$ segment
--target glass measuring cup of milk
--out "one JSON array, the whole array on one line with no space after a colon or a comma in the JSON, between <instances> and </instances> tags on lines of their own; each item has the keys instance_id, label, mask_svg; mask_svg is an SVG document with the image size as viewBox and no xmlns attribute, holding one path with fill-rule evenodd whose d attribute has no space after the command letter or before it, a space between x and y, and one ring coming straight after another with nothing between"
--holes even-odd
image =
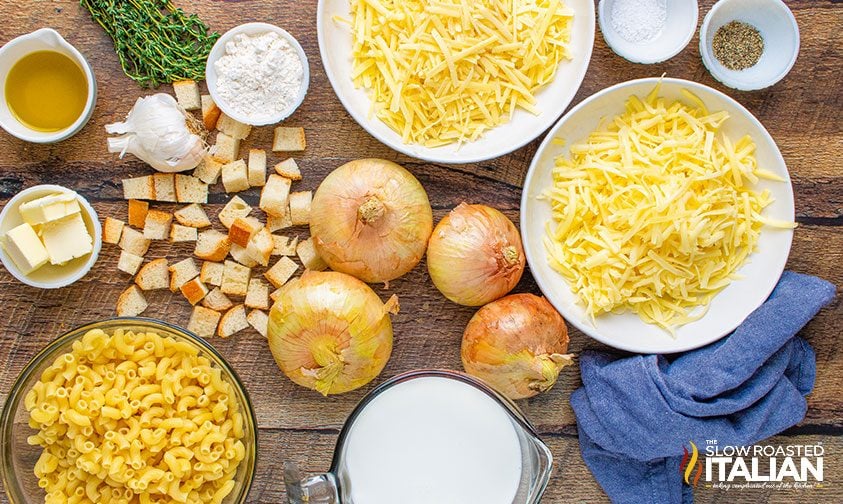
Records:
<instances>
[{"instance_id":1,"label":"glass measuring cup of milk","mask_svg":"<svg viewBox=\"0 0 843 504\"><path fill-rule=\"evenodd\" d=\"M421 370L399 375L382 384L363 399L350 416L339 435L330 472L302 479L295 467L288 463L285 475L289 503L296 504L525 504L538 503L550 477L552 462L551 453L530 424L514 404L476 378L458 372L439 370Z\"/></svg>"}]
</instances>

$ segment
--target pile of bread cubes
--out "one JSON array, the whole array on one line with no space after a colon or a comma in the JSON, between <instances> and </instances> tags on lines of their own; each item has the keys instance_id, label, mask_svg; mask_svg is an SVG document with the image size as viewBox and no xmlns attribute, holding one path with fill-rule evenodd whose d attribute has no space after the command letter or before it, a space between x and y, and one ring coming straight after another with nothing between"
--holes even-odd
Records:
<instances>
[{"instance_id":1,"label":"pile of bread cubes","mask_svg":"<svg viewBox=\"0 0 843 504\"><path fill-rule=\"evenodd\" d=\"M217 131L214 144L191 175L176 173L160 173L122 180L124 198L128 200L128 223L108 216L103 223L103 242L118 245L121 250L117 268L134 277L134 282L119 297L116 308L118 316L137 316L149 307L143 291L162 289L180 292L194 308L187 329L205 338L215 335L226 338L250 326L266 337L270 301L275 299L278 291L299 269L295 256L307 270L324 270L326 265L317 254L310 238L305 240L274 233L291 227L309 225L312 191L291 192L292 183L303 179L295 159L289 158L275 165L274 172L267 177L267 152L259 149L249 149L247 161L240 157L240 142L249 136L252 127L235 121L220 111L209 95L201 95L195 81L181 81L173 85L178 102L186 111L201 110L202 120L208 132ZM261 186L259 209L265 213L265 223L252 215L253 208L235 194L217 216L226 233L215 228L201 205L208 201L209 187L221 181L226 193L234 193ZM170 242L195 242L194 256L171 264L164 257L143 262L152 240L166 240ZM286 153L304 151L306 144L303 128L276 127L272 151ZM172 213L150 207L150 201L187 204ZM269 284L252 272L258 266L269 267L262 276Z\"/></svg>"}]
</instances>

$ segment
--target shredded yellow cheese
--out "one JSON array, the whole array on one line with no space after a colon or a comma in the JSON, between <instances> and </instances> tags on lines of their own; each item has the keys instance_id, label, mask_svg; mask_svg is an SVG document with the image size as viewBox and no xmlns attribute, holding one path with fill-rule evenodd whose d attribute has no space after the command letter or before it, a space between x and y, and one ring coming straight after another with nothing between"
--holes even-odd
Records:
<instances>
[{"instance_id":1,"label":"shredded yellow cheese","mask_svg":"<svg viewBox=\"0 0 843 504\"><path fill-rule=\"evenodd\" d=\"M508 121L518 107L537 114L535 92L552 80L561 61L570 58L569 42L573 11L560 0L352 0L350 22L353 41L353 65L352 78L355 86L371 90L372 105L371 112L402 136L404 142L433 146L475 140L487 130Z\"/></svg>"},{"instance_id":2,"label":"shredded yellow cheese","mask_svg":"<svg viewBox=\"0 0 843 504\"><path fill-rule=\"evenodd\" d=\"M735 141L718 131L729 115L725 112L709 112L697 97L686 91L683 96L694 106L660 99L657 86L647 98L629 97L624 112L570 148L569 155L557 157L553 171L553 185L544 196L551 202L553 219L548 224L544 241L550 265L566 279L592 319L605 312L635 311L644 321L660 326L672 334L674 328L700 318L713 297L736 277L735 272L755 249L762 224L780 227L795 227L794 223L769 220L760 214L772 200L768 191L756 192L750 187L761 178L781 180L778 176L757 167L754 142L748 135Z\"/></svg>"}]
</instances>

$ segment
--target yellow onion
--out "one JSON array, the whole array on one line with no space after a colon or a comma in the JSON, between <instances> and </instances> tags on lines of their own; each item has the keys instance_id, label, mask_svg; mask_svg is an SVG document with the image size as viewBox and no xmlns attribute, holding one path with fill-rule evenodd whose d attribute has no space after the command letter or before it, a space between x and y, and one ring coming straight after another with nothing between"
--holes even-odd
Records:
<instances>
[{"instance_id":1,"label":"yellow onion","mask_svg":"<svg viewBox=\"0 0 843 504\"><path fill-rule=\"evenodd\" d=\"M525 265L525 258L519 232L511 220L496 209L483 205L470 205L462 202L437 224L430 239L427 255L428 268L433 283L447 298L456 303L468 306L480 306L506 295L520 281Z\"/></svg>"},{"instance_id":2,"label":"yellow onion","mask_svg":"<svg viewBox=\"0 0 843 504\"><path fill-rule=\"evenodd\" d=\"M308 271L299 278L292 280L282 287L277 299L269 314L268 331L269 346L278 366L293 382L326 395L348 392L367 384L381 372L390 357L393 339L392 325L388 314L398 312L397 296L393 296L385 305L370 287L354 277L338 272L322 272Z\"/></svg>"},{"instance_id":3,"label":"yellow onion","mask_svg":"<svg viewBox=\"0 0 843 504\"><path fill-rule=\"evenodd\" d=\"M562 368L571 363L573 355L565 354L569 342L565 321L546 299L532 294L513 294L505 297L484 306L472 317L463 335L461 354L463 365L466 372L487 382L510 399L527 398L548 390L554 385Z\"/></svg>"},{"instance_id":4,"label":"yellow onion","mask_svg":"<svg viewBox=\"0 0 843 504\"><path fill-rule=\"evenodd\" d=\"M344 164L327 176L315 193L311 204L310 229L317 251L333 270L346 273L370 283L385 282L400 277L415 267L423 257L433 226L431 207L425 190L413 175L398 164L380 159L361 159Z\"/></svg>"}]
</instances>

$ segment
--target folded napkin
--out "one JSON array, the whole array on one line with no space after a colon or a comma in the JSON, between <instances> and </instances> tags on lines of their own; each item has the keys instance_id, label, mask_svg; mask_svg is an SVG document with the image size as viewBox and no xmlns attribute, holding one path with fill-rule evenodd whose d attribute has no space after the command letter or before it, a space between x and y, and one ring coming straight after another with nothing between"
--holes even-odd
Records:
<instances>
[{"instance_id":1,"label":"folded napkin","mask_svg":"<svg viewBox=\"0 0 843 504\"><path fill-rule=\"evenodd\" d=\"M679 469L683 449L692 441L699 447L705 446L705 439L716 439L721 446L753 444L794 425L804 418L807 408L805 397L813 388L816 368L814 351L804 339L794 336L819 310L833 299L837 288L820 278L785 271L771 296L730 335L708 346L683 354L671 361L661 355L643 355L621 358L595 352L585 352L579 357L583 386L572 394L571 403L576 415L582 456L598 482L614 503L652 504L693 502L691 489L683 484Z\"/></svg>"}]
</instances>

